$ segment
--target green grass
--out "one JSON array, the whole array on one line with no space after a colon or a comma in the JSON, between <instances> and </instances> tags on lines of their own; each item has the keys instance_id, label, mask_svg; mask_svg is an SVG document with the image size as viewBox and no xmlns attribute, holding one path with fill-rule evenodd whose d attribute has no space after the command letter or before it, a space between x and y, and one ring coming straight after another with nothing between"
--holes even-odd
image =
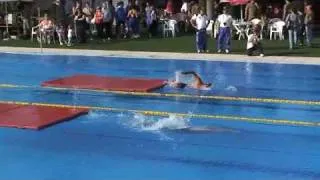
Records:
<instances>
[{"instance_id":1,"label":"green grass","mask_svg":"<svg viewBox=\"0 0 320 180\"><path fill-rule=\"evenodd\" d=\"M140 51L163 52L195 52L195 47L194 36L190 35L186 35L181 37L171 38L154 38L150 39L146 38L137 39L115 40L108 42L104 42L96 40L92 41L88 41L88 43L84 44L76 44L71 47L60 46L57 44L45 45L42 47L49 48L62 48L81 49L104 50L119 50ZM276 41L264 40L263 43L266 55L271 56L295 56L316 57L320 57L320 50L317 48L320 43L320 39L314 39L315 46L312 48L303 47L293 50L289 50L288 45L288 41ZM29 47L38 48L39 44L36 42L32 42L29 40L12 40L8 41L0 41L0 46L25 47ZM232 40L232 53L237 54L245 54L246 41ZM213 39L208 39L208 46L211 53L216 53L216 41Z\"/></svg>"}]
</instances>

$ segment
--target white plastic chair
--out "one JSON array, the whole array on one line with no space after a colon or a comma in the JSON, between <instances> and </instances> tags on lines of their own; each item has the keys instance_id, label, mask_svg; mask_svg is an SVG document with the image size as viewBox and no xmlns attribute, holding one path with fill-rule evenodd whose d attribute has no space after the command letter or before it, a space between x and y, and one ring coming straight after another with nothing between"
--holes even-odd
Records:
<instances>
[{"instance_id":1,"label":"white plastic chair","mask_svg":"<svg viewBox=\"0 0 320 180\"><path fill-rule=\"evenodd\" d=\"M261 25L262 21L260 19L254 18L256 19L252 19L251 22L253 25Z\"/></svg>"},{"instance_id":2,"label":"white plastic chair","mask_svg":"<svg viewBox=\"0 0 320 180\"><path fill-rule=\"evenodd\" d=\"M235 22L233 24L235 31L236 29L236 33L238 36L238 40L241 40L242 36L245 40L246 38L246 29L242 27L239 23Z\"/></svg>"},{"instance_id":3,"label":"white plastic chair","mask_svg":"<svg viewBox=\"0 0 320 180\"><path fill-rule=\"evenodd\" d=\"M38 25L31 28L31 41L33 41L34 37L37 37L38 35L39 30L39 26Z\"/></svg>"},{"instance_id":4,"label":"white plastic chair","mask_svg":"<svg viewBox=\"0 0 320 180\"><path fill-rule=\"evenodd\" d=\"M278 35L280 40L284 40L283 30L285 25L285 22L283 21L279 21L272 23L270 27L270 40L272 40L274 36L274 40L278 39L277 38L277 34Z\"/></svg>"},{"instance_id":5,"label":"white plastic chair","mask_svg":"<svg viewBox=\"0 0 320 180\"><path fill-rule=\"evenodd\" d=\"M163 37L169 37L170 32L171 33L173 38L174 37L176 36L176 29L177 21L175 20L167 20L169 21L164 21L163 28Z\"/></svg>"}]
</instances>

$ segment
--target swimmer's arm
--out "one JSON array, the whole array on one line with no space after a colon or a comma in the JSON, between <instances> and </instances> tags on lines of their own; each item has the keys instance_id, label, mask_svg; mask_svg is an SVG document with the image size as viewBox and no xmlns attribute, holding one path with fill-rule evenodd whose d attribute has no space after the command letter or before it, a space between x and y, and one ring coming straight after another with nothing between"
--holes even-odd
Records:
<instances>
[{"instance_id":1,"label":"swimmer's arm","mask_svg":"<svg viewBox=\"0 0 320 180\"><path fill-rule=\"evenodd\" d=\"M195 86L200 86L204 84L201 78L196 72L192 71L184 71L186 72L181 72L181 74L188 75L193 75L195 78Z\"/></svg>"}]
</instances>

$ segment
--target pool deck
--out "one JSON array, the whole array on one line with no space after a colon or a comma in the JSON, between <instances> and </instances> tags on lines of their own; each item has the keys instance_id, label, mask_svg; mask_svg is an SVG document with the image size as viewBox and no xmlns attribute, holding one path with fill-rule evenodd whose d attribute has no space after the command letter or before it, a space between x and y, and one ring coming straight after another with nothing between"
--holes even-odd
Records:
<instances>
[{"instance_id":1,"label":"pool deck","mask_svg":"<svg viewBox=\"0 0 320 180\"><path fill-rule=\"evenodd\" d=\"M40 48L32 48L10 47L0 47L0 53L30 54L43 55L62 55L89 56L112 57L135 58L171 59L178 60L197 60L214 61L237 62L244 62L251 63L249 62L260 63L287 64L301 64L316 65L320 65L320 57L291 57L283 56L251 57L243 55L225 54L211 54L183 53L155 52L131 51L116 51L94 50L72 49L66 49L44 48L41 53Z\"/></svg>"}]
</instances>

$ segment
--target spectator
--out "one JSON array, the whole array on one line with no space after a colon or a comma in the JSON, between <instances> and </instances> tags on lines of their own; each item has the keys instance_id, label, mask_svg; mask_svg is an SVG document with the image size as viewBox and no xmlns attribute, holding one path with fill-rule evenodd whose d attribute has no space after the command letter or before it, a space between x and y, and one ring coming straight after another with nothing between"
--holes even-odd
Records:
<instances>
[{"instance_id":1,"label":"spectator","mask_svg":"<svg viewBox=\"0 0 320 180\"><path fill-rule=\"evenodd\" d=\"M313 31L314 15L312 8L310 7L311 8L307 8L306 11L305 18L304 22L305 26L306 42L309 47L312 45Z\"/></svg>"},{"instance_id":2,"label":"spectator","mask_svg":"<svg viewBox=\"0 0 320 180\"><path fill-rule=\"evenodd\" d=\"M112 35L112 31L113 19L114 21L113 16L114 18L113 13L113 9L112 4L108 3L107 4L103 3L102 7L103 19L103 27L105 30L105 34L106 32L105 36L107 40L111 40Z\"/></svg>"},{"instance_id":3,"label":"spectator","mask_svg":"<svg viewBox=\"0 0 320 180\"><path fill-rule=\"evenodd\" d=\"M199 4L194 1L192 1L191 4L192 4L191 7L191 16L193 16L195 14L199 14L199 8L200 10Z\"/></svg>"},{"instance_id":4,"label":"spectator","mask_svg":"<svg viewBox=\"0 0 320 180\"><path fill-rule=\"evenodd\" d=\"M65 44L63 43L67 44L67 42L65 36L65 30L62 24L59 24L56 28L57 36L58 34L59 43L61 46Z\"/></svg>"},{"instance_id":5,"label":"spectator","mask_svg":"<svg viewBox=\"0 0 320 180\"><path fill-rule=\"evenodd\" d=\"M75 19L76 29L76 36L78 40L79 43L84 43L86 42L85 25L85 16L82 12L82 10L77 10L78 12L77 11L74 21Z\"/></svg>"},{"instance_id":6,"label":"spectator","mask_svg":"<svg viewBox=\"0 0 320 180\"><path fill-rule=\"evenodd\" d=\"M285 5L283 7L283 14L282 19L285 20L288 15L289 14L291 10L293 5L292 4L290 1L291 0L285 0Z\"/></svg>"},{"instance_id":7,"label":"spectator","mask_svg":"<svg viewBox=\"0 0 320 180\"><path fill-rule=\"evenodd\" d=\"M250 56L254 55L255 51L256 52L262 57L264 56L264 53L260 37L260 33L261 29L260 25L255 25L253 28L253 33L248 36L247 47L247 55Z\"/></svg>"},{"instance_id":8,"label":"spectator","mask_svg":"<svg viewBox=\"0 0 320 180\"><path fill-rule=\"evenodd\" d=\"M274 8L273 6L272 17L272 18L277 19L281 19L282 18L281 11L279 7L275 6Z\"/></svg>"},{"instance_id":9,"label":"spectator","mask_svg":"<svg viewBox=\"0 0 320 180\"><path fill-rule=\"evenodd\" d=\"M152 10L150 5L147 1L145 9L145 13L146 17L145 17L146 19L146 23L148 27L149 27L149 26L151 23L151 12Z\"/></svg>"},{"instance_id":10,"label":"spectator","mask_svg":"<svg viewBox=\"0 0 320 180\"><path fill-rule=\"evenodd\" d=\"M304 14L308 14L306 13L312 9L312 6L308 0L305 0L304 3Z\"/></svg>"},{"instance_id":11,"label":"spectator","mask_svg":"<svg viewBox=\"0 0 320 180\"><path fill-rule=\"evenodd\" d=\"M246 5L245 12L245 20L250 21L253 19L258 18L259 5L254 1L256 0L250 0L250 2Z\"/></svg>"},{"instance_id":12,"label":"spectator","mask_svg":"<svg viewBox=\"0 0 320 180\"><path fill-rule=\"evenodd\" d=\"M148 2L145 10L146 12L146 23L148 28L149 36L149 37L156 36L157 28L157 16L155 8L151 5L151 7Z\"/></svg>"},{"instance_id":13,"label":"spectator","mask_svg":"<svg viewBox=\"0 0 320 180\"><path fill-rule=\"evenodd\" d=\"M129 10L128 15L128 19L129 31L132 35L133 38L138 38L140 37L139 32L139 27L138 14L135 8L131 8L133 9Z\"/></svg>"},{"instance_id":14,"label":"spectator","mask_svg":"<svg viewBox=\"0 0 320 180\"><path fill-rule=\"evenodd\" d=\"M79 10L81 10L81 5L79 1L76 1L75 5L72 7L72 13L73 17L77 16L78 9Z\"/></svg>"},{"instance_id":15,"label":"spectator","mask_svg":"<svg viewBox=\"0 0 320 180\"><path fill-rule=\"evenodd\" d=\"M165 11L165 13L171 17L173 13L173 4L172 0L168 0Z\"/></svg>"},{"instance_id":16,"label":"spectator","mask_svg":"<svg viewBox=\"0 0 320 180\"><path fill-rule=\"evenodd\" d=\"M158 23L157 18L157 14L156 10L152 4L151 9L151 20L152 20L151 24L149 28L149 35L150 33L152 38L153 37L157 35Z\"/></svg>"},{"instance_id":17,"label":"spectator","mask_svg":"<svg viewBox=\"0 0 320 180\"><path fill-rule=\"evenodd\" d=\"M301 13L300 9L297 13L299 19L298 30L298 38L300 46L303 46L304 42L304 34L305 30L304 21L304 15L302 11Z\"/></svg>"},{"instance_id":18,"label":"spectator","mask_svg":"<svg viewBox=\"0 0 320 180\"><path fill-rule=\"evenodd\" d=\"M118 5L117 9L116 10L116 16L115 14L116 22L116 32L118 36L125 36L125 30L127 14L125 9L124 7L124 3L122 2L121 1Z\"/></svg>"},{"instance_id":19,"label":"spectator","mask_svg":"<svg viewBox=\"0 0 320 180\"><path fill-rule=\"evenodd\" d=\"M44 14L44 16L43 20L40 21L39 27L40 31L44 32L48 30L51 30L53 27L53 22L49 19L47 14Z\"/></svg>"},{"instance_id":20,"label":"spectator","mask_svg":"<svg viewBox=\"0 0 320 180\"><path fill-rule=\"evenodd\" d=\"M83 13L86 19L86 22L89 24L91 22L92 14L92 10L89 4L90 3L85 3L85 5L83 9L82 10Z\"/></svg>"},{"instance_id":21,"label":"spectator","mask_svg":"<svg viewBox=\"0 0 320 180\"><path fill-rule=\"evenodd\" d=\"M202 53L206 52L207 48L207 40L206 29L209 23L208 24L209 20L208 17L205 15L203 9L202 11L201 9L199 14L195 14L191 19L191 23L192 25L196 30L196 39L197 51L198 53Z\"/></svg>"},{"instance_id":22,"label":"spectator","mask_svg":"<svg viewBox=\"0 0 320 180\"><path fill-rule=\"evenodd\" d=\"M92 10L88 2L86 2L84 8L83 7L82 11L85 17L84 27L87 32L88 30L88 33L91 37L91 33L90 29L92 28L90 28L92 16Z\"/></svg>"},{"instance_id":23,"label":"spectator","mask_svg":"<svg viewBox=\"0 0 320 180\"><path fill-rule=\"evenodd\" d=\"M292 49L297 45L297 36L299 25L300 24L296 9L291 9L289 14L287 16L285 20L288 31L289 37L289 48Z\"/></svg>"},{"instance_id":24,"label":"spectator","mask_svg":"<svg viewBox=\"0 0 320 180\"><path fill-rule=\"evenodd\" d=\"M40 34L45 41L46 42L49 44L50 44L50 31L51 33L54 29L54 25L53 22L49 19L47 14L44 14L44 16L43 20L41 20L39 25L38 25L40 32ZM47 41L48 39L48 43Z\"/></svg>"},{"instance_id":25,"label":"spectator","mask_svg":"<svg viewBox=\"0 0 320 180\"><path fill-rule=\"evenodd\" d=\"M138 17L141 12L141 10L139 0L136 0L134 6L134 8L137 12Z\"/></svg>"},{"instance_id":26,"label":"spectator","mask_svg":"<svg viewBox=\"0 0 320 180\"><path fill-rule=\"evenodd\" d=\"M231 28L233 20L231 15L229 15L226 8L223 9L223 14L219 15L217 19L217 21L219 28L219 32L217 48L218 48L218 53L221 53L223 49L227 53L231 52L230 51L231 39Z\"/></svg>"},{"instance_id":27,"label":"spectator","mask_svg":"<svg viewBox=\"0 0 320 180\"><path fill-rule=\"evenodd\" d=\"M103 15L100 7L97 7L96 10L95 14L93 20L94 18L94 22L96 26L98 36L101 40L103 37Z\"/></svg>"},{"instance_id":28,"label":"spectator","mask_svg":"<svg viewBox=\"0 0 320 180\"><path fill-rule=\"evenodd\" d=\"M73 31L71 25L70 26L69 24L67 33L68 41L67 46L71 46L72 44Z\"/></svg>"},{"instance_id":29,"label":"spectator","mask_svg":"<svg viewBox=\"0 0 320 180\"><path fill-rule=\"evenodd\" d=\"M128 1L128 3L126 7L125 6L126 14L128 14L129 12L133 7L132 3L130 2L132 1Z\"/></svg>"}]
</instances>

